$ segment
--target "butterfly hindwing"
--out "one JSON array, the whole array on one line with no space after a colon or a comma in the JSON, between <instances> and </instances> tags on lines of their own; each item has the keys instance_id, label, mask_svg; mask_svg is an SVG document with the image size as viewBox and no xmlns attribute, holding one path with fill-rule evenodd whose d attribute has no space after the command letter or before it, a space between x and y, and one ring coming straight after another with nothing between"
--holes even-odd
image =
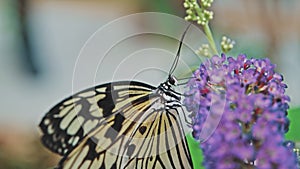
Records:
<instances>
[{"instance_id":1,"label":"butterfly hindwing","mask_svg":"<svg viewBox=\"0 0 300 169\"><path fill-rule=\"evenodd\" d=\"M129 156L129 158L126 162L126 158L123 159L123 164L125 164L126 168L192 168L192 164L185 136L177 109L168 109L166 110L161 110L153 113L154 118L155 116L155 121L146 123L142 123L142 127L143 126L149 125L148 135L145 134L143 139L133 139L129 141L126 152L128 152L130 148L130 145L134 145L136 151ZM132 138L140 138L140 132L134 131L135 135L132 136Z\"/></svg>"},{"instance_id":2,"label":"butterfly hindwing","mask_svg":"<svg viewBox=\"0 0 300 169\"><path fill-rule=\"evenodd\" d=\"M145 118L143 122L134 122L127 119L122 126L122 134L120 134L111 142L105 135L106 127L111 125L107 124L98 128L87 136L77 147L60 162L59 168L68 169L78 168L82 169L107 168L176 168L192 168L192 164L185 137L182 128L178 113L176 109L170 110L158 109ZM126 130L131 125L130 129ZM146 111L145 114L150 113Z\"/></svg>"}]
</instances>

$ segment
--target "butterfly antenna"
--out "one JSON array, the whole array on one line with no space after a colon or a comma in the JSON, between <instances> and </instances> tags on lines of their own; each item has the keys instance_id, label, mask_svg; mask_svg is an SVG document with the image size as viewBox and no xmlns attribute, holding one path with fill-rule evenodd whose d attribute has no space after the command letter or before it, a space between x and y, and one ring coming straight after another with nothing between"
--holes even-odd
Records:
<instances>
[{"instance_id":1,"label":"butterfly antenna","mask_svg":"<svg viewBox=\"0 0 300 169\"><path fill-rule=\"evenodd\" d=\"M185 83L178 83L177 86L185 85L189 83L187 82L183 82Z\"/></svg>"},{"instance_id":2,"label":"butterfly antenna","mask_svg":"<svg viewBox=\"0 0 300 169\"><path fill-rule=\"evenodd\" d=\"M191 77L188 77L177 79L178 81L185 80L193 78L197 78L193 76L189 76Z\"/></svg>"},{"instance_id":3,"label":"butterfly antenna","mask_svg":"<svg viewBox=\"0 0 300 169\"><path fill-rule=\"evenodd\" d=\"M184 32L181 38L178 50L175 58L171 68L169 72L169 75L173 74L173 72L174 72L179 60L180 53L183 42L183 40L185 36L187 31L190 27L192 23L190 23Z\"/></svg>"}]
</instances>

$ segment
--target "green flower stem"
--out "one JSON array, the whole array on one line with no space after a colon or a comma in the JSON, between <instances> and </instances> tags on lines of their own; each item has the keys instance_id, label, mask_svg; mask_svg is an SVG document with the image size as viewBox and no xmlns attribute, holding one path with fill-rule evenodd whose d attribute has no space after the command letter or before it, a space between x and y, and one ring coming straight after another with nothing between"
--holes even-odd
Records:
<instances>
[{"instance_id":1,"label":"green flower stem","mask_svg":"<svg viewBox=\"0 0 300 169\"><path fill-rule=\"evenodd\" d=\"M210 28L207 22L204 26L203 24L203 28L207 38L211 47L212 51L214 55L219 55L219 54L217 50L215 42Z\"/></svg>"},{"instance_id":2,"label":"green flower stem","mask_svg":"<svg viewBox=\"0 0 300 169\"><path fill-rule=\"evenodd\" d=\"M204 31L209 42L210 47L213 55L217 55L219 54L217 49L216 46L211 30L209 26L209 22L212 18L213 20L213 13L207 10L205 6L200 6L196 0L185 0L184 4L185 8L188 8L187 12L186 12L188 16L186 17L188 18L187 20L195 21L200 25L203 27ZM211 6L211 3L210 5L207 6Z\"/></svg>"},{"instance_id":3,"label":"green flower stem","mask_svg":"<svg viewBox=\"0 0 300 169\"><path fill-rule=\"evenodd\" d=\"M209 24L208 19L205 24L199 24L202 25L203 29L208 41L213 53L213 55L219 55L216 45L215 41L213 37L212 33L208 24L208 22ZM201 9L198 3L199 2L196 2L196 6L197 6L195 9L197 13L198 16L203 16L203 12L204 14L202 7Z\"/></svg>"}]
</instances>

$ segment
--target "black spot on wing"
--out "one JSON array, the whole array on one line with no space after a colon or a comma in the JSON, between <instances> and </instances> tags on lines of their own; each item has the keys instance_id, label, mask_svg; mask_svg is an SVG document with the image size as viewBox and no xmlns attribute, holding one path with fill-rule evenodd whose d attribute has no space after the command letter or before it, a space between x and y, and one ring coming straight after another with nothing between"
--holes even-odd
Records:
<instances>
[{"instance_id":1,"label":"black spot on wing","mask_svg":"<svg viewBox=\"0 0 300 169\"><path fill-rule=\"evenodd\" d=\"M117 136L122 127L122 123L124 122L125 118L124 119L123 115L119 114L116 114L115 117L113 125L107 130L104 136L107 138L110 138L112 142L113 141L113 139L114 141Z\"/></svg>"},{"instance_id":2,"label":"black spot on wing","mask_svg":"<svg viewBox=\"0 0 300 169\"><path fill-rule=\"evenodd\" d=\"M87 160L92 160L98 157L100 155L95 151L96 149L97 144L95 144L99 141L96 140L96 138L91 139L90 137L86 142L86 143L89 147L89 149L88 153L85 158Z\"/></svg>"},{"instance_id":3,"label":"black spot on wing","mask_svg":"<svg viewBox=\"0 0 300 169\"><path fill-rule=\"evenodd\" d=\"M114 125L113 123L112 128L116 130L118 132L121 130L122 126L123 123L125 119L123 115L122 114L119 114L115 115Z\"/></svg>"},{"instance_id":4,"label":"black spot on wing","mask_svg":"<svg viewBox=\"0 0 300 169\"><path fill-rule=\"evenodd\" d=\"M147 128L146 126L141 126L139 129L140 134L142 134L142 136L145 132Z\"/></svg>"},{"instance_id":5,"label":"black spot on wing","mask_svg":"<svg viewBox=\"0 0 300 169\"><path fill-rule=\"evenodd\" d=\"M97 105L103 109L103 116L104 118L110 116L112 113L112 111L115 107L115 102L114 104L116 97L117 99L117 93L113 91L113 86L112 84L108 84L105 92L106 94L104 98L99 100L97 103Z\"/></svg>"}]
</instances>

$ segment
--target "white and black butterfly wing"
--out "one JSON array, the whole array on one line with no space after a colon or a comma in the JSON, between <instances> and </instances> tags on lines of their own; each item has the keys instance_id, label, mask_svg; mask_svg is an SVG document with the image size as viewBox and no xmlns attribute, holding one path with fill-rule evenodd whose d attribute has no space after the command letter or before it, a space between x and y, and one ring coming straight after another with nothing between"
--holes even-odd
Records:
<instances>
[{"instance_id":1,"label":"white and black butterfly wing","mask_svg":"<svg viewBox=\"0 0 300 169\"><path fill-rule=\"evenodd\" d=\"M184 134L182 128L178 113L176 109L168 110L163 109L151 110L153 108L149 108L143 113L148 114L144 119L143 122L139 122L128 120L123 121L122 126L116 137L108 137L106 131L111 127L112 123L101 126L91 133L72 151L61 160L58 168L69 169L73 169L78 168L82 169L109 168L178 168L192 168L192 164L191 159ZM140 106L146 108L146 105Z\"/></svg>"},{"instance_id":2,"label":"white and black butterfly wing","mask_svg":"<svg viewBox=\"0 0 300 169\"><path fill-rule=\"evenodd\" d=\"M141 124L139 130L134 132L134 134L132 138L125 147L126 147L125 153L123 155L122 164L127 168L192 168L192 163L190 155L180 119L177 109L167 109L165 110L159 110L153 113L152 115L155 120L147 120ZM141 132L140 128L149 125L145 131Z\"/></svg>"},{"instance_id":3,"label":"white and black butterfly wing","mask_svg":"<svg viewBox=\"0 0 300 169\"><path fill-rule=\"evenodd\" d=\"M146 100L148 99L143 97L149 95L156 88L143 83L131 81L124 81L122 82L117 82L104 84L84 90L64 100L52 108L43 118L39 126L43 133L42 140L43 144L52 151L61 155L62 155L76 147L79 142L91 131L94 129L104 121L115 113L119 111L119 107L123 107L125 108L131 106L129 98Z\"/></svg>"}]
</instances>

